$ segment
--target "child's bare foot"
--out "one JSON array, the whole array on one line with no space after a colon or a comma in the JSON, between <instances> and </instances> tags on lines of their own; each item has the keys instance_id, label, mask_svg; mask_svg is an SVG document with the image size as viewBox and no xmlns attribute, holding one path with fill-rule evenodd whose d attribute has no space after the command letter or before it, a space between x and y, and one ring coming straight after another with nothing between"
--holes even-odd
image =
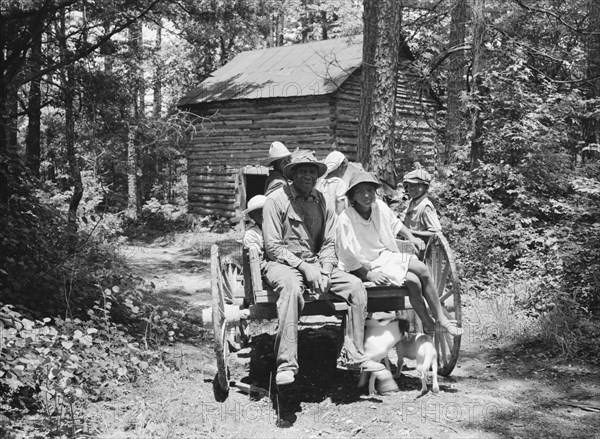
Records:
<instances>
[{"instance_id":1,"label":"child's bare foot","mask_svg":"<svg viewBox=\"0 0 600 439\"><path fill-rule=\"evenodd\" d=\"M444 318L439 321L439 323L443 328L447 330L450 335L455 336L462 335L463 331L462 328L458 327L456 321L451 320Z\"/></svg>"}]
</instances>

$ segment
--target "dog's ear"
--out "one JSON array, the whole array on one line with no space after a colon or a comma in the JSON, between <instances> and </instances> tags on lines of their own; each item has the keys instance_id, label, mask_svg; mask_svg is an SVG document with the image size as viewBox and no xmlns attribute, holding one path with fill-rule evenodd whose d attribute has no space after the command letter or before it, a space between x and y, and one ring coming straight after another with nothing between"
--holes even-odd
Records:
<instances>
[{"instance_id":1,"label":"dog's ear","mask_svg":"<svg viewBox=\"0 0 600 439\"><path fill-rule=\"evenodd\" d=\"M403 319L399 319L398 322L399 328L402 333L408 333L410 330L410 324L407 320Z\"/></svg>"}]
</instances>

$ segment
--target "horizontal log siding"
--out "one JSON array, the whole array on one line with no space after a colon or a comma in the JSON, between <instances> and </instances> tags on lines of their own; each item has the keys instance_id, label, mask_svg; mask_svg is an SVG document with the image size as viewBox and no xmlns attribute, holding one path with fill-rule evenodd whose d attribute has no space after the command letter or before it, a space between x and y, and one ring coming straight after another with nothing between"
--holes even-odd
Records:
<instances>
[{"instance_id":1,"label":"horizontal log siding","mask_svg":"<svg viewBox=\"0 0 600 439\"><path fill-rule=\"evenodd\" d=\"M416 73L411 71L410 61L401 62L397 91L396 110L397 114L396 121L396 166L399 175L403 175L407 166L410 170L414 161L420 161L425 167L433 165L437 152L437 135L433 125L436 106L436 102L426 93L421 93L418 84L419 79ZM360 103L361 83L361 72L358 68L344 83L334 95L337 108L337 123L335 127L336 144L339 150L345 153L351 161L355 159L358 139L358 112Z\"/></svg>"},{"instance_id":2,"label":"horizontal log siding","mask_svg":"<svg viewBox=\"0 0 600 439\"><path fill-rule=\"evenodd\" d=\"M336 128L335 132L337 149L342 152L352 161L356 159L358 136L358 115L361 91L360 72L360 68L347 79L333 96L333 101L336 106L337 120Z\"/></svg>"},{"instance_id":3,"label":"horizontal log siding","mask_svg":"<svg viewBox=\"0 0 600 439\"><path fill-rule=\"evenodd\" d=\"M398 85L396 97L396 170L399 177L413 169L413 165L416 160L430 170L434 168L439 144L435 124L435 115L437 108L437 104L433 98L419 86L419 77L412 69L409 61L403 61L399 70Z\"/></svg>"},{"instance_id":4,"label":"horizontal log siding","mask_svg":"<svg viewBox=\"0 0 600 439\"><path fill-rule=\"evenodd\" d=\"M329 96L309 96L291 99L269 99L217 102L199 105L189 109L206 119L197 128L197 133L192 139L187 152L188 162L188 191L189 211L196 214L234 217L240 206L239 195L236 191L234 175L244 166L257 164L268 155L270 143L276 140L283 142L292 151L297 147L315 150L317 157L322 159L331 151L333 142L332 126L335 122Z\"/></svg>"}]
</instances>

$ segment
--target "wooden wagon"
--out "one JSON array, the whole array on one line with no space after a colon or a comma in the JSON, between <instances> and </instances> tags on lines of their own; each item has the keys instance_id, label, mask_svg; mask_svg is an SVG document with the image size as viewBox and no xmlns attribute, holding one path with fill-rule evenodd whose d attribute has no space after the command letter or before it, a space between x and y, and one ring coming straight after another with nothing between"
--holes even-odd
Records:
<instances>
[{"instance_id":1,"label":"wooden wagon","mask_svg":"<svg viewBox=\"0 0 600 439\"><path fill-rule=\"evenodd\" d=\"M222 401L227 397L231 383L229 375L229 358L233 350L237 350L247 344L249 340L244 331L244 321L277 318L276 295L263 281L260 270L260 257L256 249L243 248L243 263L241 268L233 261L222 261L216 244L211 247L211 267L212 315L214 334L214 346L217 362L217 373L214 381L215 397ZM430 271L439 295L444 312L449 319L456 321L458 326L462 326L460 287L453 256L447 240L441 233L429 239L423 258ZM406 311L405 299L409 292L404 287L386 286L378 286L370 282L364 282L368 295L368 312L389 311ZM439 327L434 337L435 346L438 352L438 373L443 376L449 376L457 362L462 336L453 336ZM342 331L348 307L346 303L327 293L316 296L305 294L305 305L301 315L340 316ZM412 326L418 326L420 322L414 313L407 312L407 318L412 321Z\"/></svg>"}]
</instances>

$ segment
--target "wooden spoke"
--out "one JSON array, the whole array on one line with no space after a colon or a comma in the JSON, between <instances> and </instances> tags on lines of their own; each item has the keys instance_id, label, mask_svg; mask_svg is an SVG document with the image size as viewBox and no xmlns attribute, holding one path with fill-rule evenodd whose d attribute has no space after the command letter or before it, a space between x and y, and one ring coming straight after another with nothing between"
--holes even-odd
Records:
<instances>
[{"instance_id":1,"label":"wooden spoke","mask_svg":"<svg viewBox=\"0 0 600 439\"><path fill-rule=\"evenodd\" d=\"M224 291L226 303L233 303L235 297L243 296L243 291L242 270L238 263L232 259L228 259L222 263L221 277L222 279L222 286Z\"/></svg>"},{"instance_id":2,"label":"wooden spoke","mask_svg":"<svg viewBox=\"0 0 600 439\"><path fill-rule=\"evenodd\" d=\"M441 233L430 238L425 253L424 260L430 271L435 286L436 286L445 317L452 321L456 322L457 326L461 328L462 320L460 294L460 286L453 255L446 239ZM443 327L439 327L435 339L436 348L438 352L438 374L448 376L455 367L459 353L461 336L451 336Z\"/></svg>"},{"instance_id":3,"label":"wooden spoke","mask_svg":"<svg viewBox=\"0 0 600 439\"><path fill-rule=\"evenodd\" d=\"M436 285L438 292L442 291L442 293L445 289L449 270L449 264L445 263L444 262L443 267L443 268L439 276L436 280ZM439 265L442 266L442 264Z\"/></svg>"},{"instance_id":4,"label":"wooden spoke","mask_svg":"<svg viewBox=\"0 0 600 439\"><path fill-rule=\"evenodd\" d=\"M443 304L449 297L453 296L453 292L450 288L449 291L448 291L440 297L440 302ZM439 289L438 290L439 292Z\"/></svg>"}]
</instances>

